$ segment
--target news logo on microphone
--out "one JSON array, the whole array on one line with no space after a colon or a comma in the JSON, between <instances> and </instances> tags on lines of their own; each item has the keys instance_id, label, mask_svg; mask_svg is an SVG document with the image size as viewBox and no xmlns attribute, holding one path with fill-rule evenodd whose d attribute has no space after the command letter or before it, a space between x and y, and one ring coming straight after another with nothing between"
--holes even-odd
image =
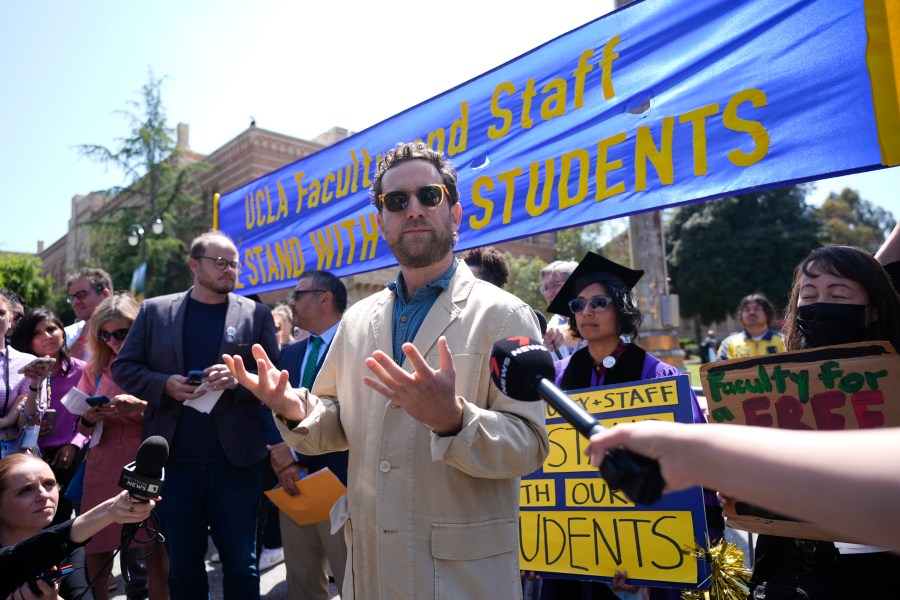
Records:
<instances>
[{"instance_id":1,"label":"news logo on microphone","mask_svg":"<svg viewBox=\"0 0 900 600\"><path fill-rule=\"evenodd\" d=\"M161 493L163 487L164 473L164 468L159 478L155 478L136 471L136 462L132 462L124 467L118 484L120 488L124 489L134 496L139 496L149 498L157 498Z\"/></svg>"},{"instance_id":2,"label":"news logo on microphone","mask_svg":"<svg viewBox=\"0 0 900 600\"><path fill-rule=\"evenodd\" d=\"M552 356L542 343L523 336L514 336L497 341L492 348L490 363L490 371L493 382L503 394L518 400L530 401L539 400L538 396L533 390L534 379L542 377L553 378L554 370Z\"/></svg>"},{"instance_id":3,"label":"news logo on microphone","mask_svg":"<svg viewBox=\"0 0 900 600\"><path fill-rule=\"evenodd\" d=\"M165 478L164 466L168 459L169 450L166 440L160 436L151 436L142 443L138 450L135 461L126 465L121 472L119 483L119 487L127 491L135 498L155 499L161 495Z\"/></svg>"}]
</instances>

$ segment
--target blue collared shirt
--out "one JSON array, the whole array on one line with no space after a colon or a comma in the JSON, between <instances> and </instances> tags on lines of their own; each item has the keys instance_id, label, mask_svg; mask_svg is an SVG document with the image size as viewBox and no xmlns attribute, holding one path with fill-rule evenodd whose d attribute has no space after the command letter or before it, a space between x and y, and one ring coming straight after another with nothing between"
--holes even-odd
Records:
<instances>
[{"instance_id":1,"label":"blue collared shirt","mask_svg":"<svg viewBox=\"0 0 900 600\"><path fill-rule=\"evenodd\" d=\"M458 259L454 258L450 267L439 277L418 289L409 302L405 301L403 274L399 273L396 281L386 285L396 295L392 318L392 329L393 359L398 365L402 365L406 358L402 350L402 345L407 342L412 342L430 310L441 293L449 288L449 283L458 266Z\"/></svg>"}]
</instances>

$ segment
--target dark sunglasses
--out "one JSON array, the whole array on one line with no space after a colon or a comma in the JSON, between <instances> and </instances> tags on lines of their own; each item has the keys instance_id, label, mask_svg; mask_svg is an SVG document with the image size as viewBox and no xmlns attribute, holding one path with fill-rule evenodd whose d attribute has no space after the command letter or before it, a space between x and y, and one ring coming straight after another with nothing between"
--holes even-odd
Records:
<instances>
[{"instance_id":1,"label":"dark sunglasses","mask_svg":"<svg viewBox=\"0 0 900 600\"><path fill-rule=\"evenodd\" d=\"M324 292L329 290L312 289L308 290L294 290L291 295L290 301L297 302L304 294L313 293L319 293Z\"/></svg>"},{"instance_id":2,"label":"dark sunglasses","mask_svg":"<svg viewBox=\"0 0 900 600\"><path fill-rule=\"evenodd\" d=\"M125 340L129 332L129 328L123 328L110 332L103 330L98 331L98 339L103 342L108 342L112 338L120 342Z\"/></svg>"},{"instance_id":3,"label":"dark sunglasses","mask_svg":"<svg viewBox=\"0 0 900 600\"><path fill-rule=\"evenodd\" d=\"M612 303L612 298L605 296L595 296L589 299L577 298L569 301L568 305L573 314L577 314L582 312L589 303L592 310L606 311Z\"/></svg>"},{"instance_id":4,"label":"dark sunglasses","mask_svg":"<svg viewBox=\"0 0 900 600\"><path fill-rule=\"evenodd\" d=\"M449 191L445 185L441 184L430 184L422 187L414 192L419 201L423 206L430 207L435 207L441 204L445 195L449 195ZM381 194L378 198L389 212L399 212L407 208L411 193L403 190L397 190Z\"/></svg>"}]
</instances>

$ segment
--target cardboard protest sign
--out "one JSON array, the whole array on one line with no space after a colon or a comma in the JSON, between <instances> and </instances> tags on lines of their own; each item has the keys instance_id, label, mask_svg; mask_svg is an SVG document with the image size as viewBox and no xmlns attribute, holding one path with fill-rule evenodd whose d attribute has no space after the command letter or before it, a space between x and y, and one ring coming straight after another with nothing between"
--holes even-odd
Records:
<instances>
[{"instance_id":1,"label":"cardboard protest sign","mask_svg":"<svg viewBox=\"0 0 900 600\"><path fill-rule=\"evenodd\" d=\"M889 342L862 342L857 343L730 360L703 365L700 371L712 422L803 430L832 430L865 429L900 426L900 357ZM724 509L729 526L757 533L832 541L855 541L837 535L818 525L789 519L731 499Z\"/></svg>"},{"instance_id":2,"label":"cardboard protest sign","mask_svg":"<svg viewBox=\"0 0 900 600\"><path fill-rule=\"evenodd\" d=\"M889 342L863 342L858 343L731 360L707 364L700 369L703 388L710 408L710 421L791 429L820 430L867 429L900 425L900 359Z\"/></svg>"},{"instance_id":3,"label":"cardboard protest sign","mask_svg":"<svg viewBox=\"0 0 900 600\"><path fill-rule=\"evenodd\" d=\"M551 450L541 470L522 478L520 500L520 560L522 569L539 572L555 578L611 581L617 569L627 570L629 583L686 589L699 588L709 575L708 565L696 561L689 553L690 549L706 545L706 521L702 490L694 488L666 495L654 505L634 505L621 491L609 488L583 453L587 440L561 418L549 405L546 416ZM575 391L570 396L605 426L648 419L692 422L691 389L686 375Z\"/></svg>"}]
</instances>

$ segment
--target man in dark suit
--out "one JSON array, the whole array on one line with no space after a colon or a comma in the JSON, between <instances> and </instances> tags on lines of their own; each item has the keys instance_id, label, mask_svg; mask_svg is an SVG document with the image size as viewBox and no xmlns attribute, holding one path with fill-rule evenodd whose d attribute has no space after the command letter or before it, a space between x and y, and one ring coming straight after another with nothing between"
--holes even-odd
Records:
<instances>
[{"instance_id":1,"label":"man in dark suit","mask_svg":"<svg viewBox=\"0 0 900 600\"><path fill-rule=\"evenodd\" d=\"M208 597L208 585L204 559L207 549L207 531L211 534L222 559L224 597L245 600L259 598L259 580L255 546L257 509L261 482L261 461L267 454L259 419L260 403L233 378L221 360L222 353L239 354L252 362L251 348L256 342L277 355L278 349L273 316L266 306L233 294L240 265L235 244L223 232L211 231L196 238L191 245L189 262L195 284L188 291L145 300L112 369L113 378L125 391L147 401L143 426L143 436L162 435L170 446L163 501L158 505L170 558L169 586L172 599ZM187 375L192 371L203 371L202 385L191 384Z\"/></svg>"},{"instance_id":2,"label":"man in dark suit","mask_svg":"<svg viewBox=\"0 0 900 600\"><path fill-rule=\"evenodd\" d=\"M290 384L294 387L310 388L335 334L347 304L347 294L344 284L328 271L306 271L301 276L289 302L293 315L293 324L311 333L307 339L283 348L277 368L288 371ZM280 519L288 583L289 597L328 600L330 596L325 560L330 564L338 589L342 589L347 551L342 531L331 535L329 521L300 526L285 514ZM301 478L301 472L312 473L327 467L346 485L348 457L348 451L309 456L293 452L285 442L270 447L272 463L282 486L290 495L297 495L295 481Z\"/></svg>"}]
</instances>

